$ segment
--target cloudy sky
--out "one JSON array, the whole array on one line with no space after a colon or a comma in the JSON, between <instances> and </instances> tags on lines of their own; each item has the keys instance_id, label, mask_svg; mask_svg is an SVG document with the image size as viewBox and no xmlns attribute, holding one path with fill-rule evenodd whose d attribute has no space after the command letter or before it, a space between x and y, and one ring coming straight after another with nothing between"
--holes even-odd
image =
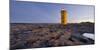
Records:
<instances>
[{"instance_id":1,"label":"cloudy sky","mask_svg":"<svg viewBox=\"0 0 100 50\"><path fill-rule=\"evenodd\" d=\"M88 22L86 21L94 22L94 6L90 5L86 6L88 5L79 5L65 4L51 3L44 3L34 2L22 1L18 1L14 0L10 2L10 19L11 23L60 23L61 14L60 13L61 9L64 8L68 13L68 22L71 23Z\"/></svg>"}]
</instances>

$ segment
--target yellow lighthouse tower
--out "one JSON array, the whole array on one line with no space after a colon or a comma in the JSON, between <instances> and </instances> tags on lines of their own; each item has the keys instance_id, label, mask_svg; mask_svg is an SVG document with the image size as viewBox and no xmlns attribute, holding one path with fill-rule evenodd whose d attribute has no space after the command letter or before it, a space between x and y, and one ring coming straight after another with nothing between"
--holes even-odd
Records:
<instances>
[{"instance_id":1,"label":"yellow lighthouse tower","mask_svg":"<svg viewBox=\"0 0 100 50\"><path fill-rule=\"evenodd\" d=\"M67 24L67 20L68 14L66 10L64 9L62 9L61 12L61 23L62 25L66 25Z\"/></svg>"}]
</instances>

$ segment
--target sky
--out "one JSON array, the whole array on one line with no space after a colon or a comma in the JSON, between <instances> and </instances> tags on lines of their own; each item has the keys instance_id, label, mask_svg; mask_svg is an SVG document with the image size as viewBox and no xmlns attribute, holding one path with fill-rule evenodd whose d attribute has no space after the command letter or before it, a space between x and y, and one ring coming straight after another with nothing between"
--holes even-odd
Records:
<instances>
[{"instance_id":1,"label":"sky","mask_svg":"<svg viewBox=\"0 0 100 50\"><path fill-rule=\"evenodd\" d=\"M94 6L92 5L79 5L65 4L53 3L49 3L35 2L22 1L18 1L14 0L10 2L10 22L13 23L60 23L61 21L60 22L61 18L61 13L60 15L61 9L65 8L64 9L68 12L68 20L67 18L68 22L68 23L72 23L87 22L94 22L94 16L95 18L94 13Z\"/></svg>"}]
</instances>

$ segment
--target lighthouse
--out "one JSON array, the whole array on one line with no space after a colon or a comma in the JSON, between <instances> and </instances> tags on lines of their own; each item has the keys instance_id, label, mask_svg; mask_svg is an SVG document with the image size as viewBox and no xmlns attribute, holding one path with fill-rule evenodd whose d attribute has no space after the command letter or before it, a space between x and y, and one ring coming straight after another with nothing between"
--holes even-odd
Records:
<instances>
[{"instance_id":1,"label":"lighthouse","mask_svg":"<svg viewBox=\"0 0 100 50\"><path fill-rule=\"evenodd\" d=\"M62 9L61 12L61 23L62 25L66 25L67 24L67 20L68 14L66 10L64 9Z\"/></svg>"}]
</instances>

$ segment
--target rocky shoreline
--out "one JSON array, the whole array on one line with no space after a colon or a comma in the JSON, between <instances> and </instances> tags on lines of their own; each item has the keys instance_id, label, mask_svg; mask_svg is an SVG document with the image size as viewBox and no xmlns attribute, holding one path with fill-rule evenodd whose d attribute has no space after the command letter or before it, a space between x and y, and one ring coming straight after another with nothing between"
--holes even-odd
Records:
<instances>
[{"instance_id":1,"label":"rocky shoreline","mask_svg":"<svg viewBox=\"0 0 100 50\"><path fill-rule=\"evenodd\" d=\"M68 46L81 45L94 44L94 40L87 38L83 36L80 35L85 32L94 33L94 23L88 23L72 24L68 24L64 26L60 24L26 24L28 23L24 24L26 23L20 24L16 23L15 25L15 23L11 23L10 28L10 48L13 49L19 49L32 48L36 48L49 47L53 47L64 46Z\"/></svg>"}]
</instances>

